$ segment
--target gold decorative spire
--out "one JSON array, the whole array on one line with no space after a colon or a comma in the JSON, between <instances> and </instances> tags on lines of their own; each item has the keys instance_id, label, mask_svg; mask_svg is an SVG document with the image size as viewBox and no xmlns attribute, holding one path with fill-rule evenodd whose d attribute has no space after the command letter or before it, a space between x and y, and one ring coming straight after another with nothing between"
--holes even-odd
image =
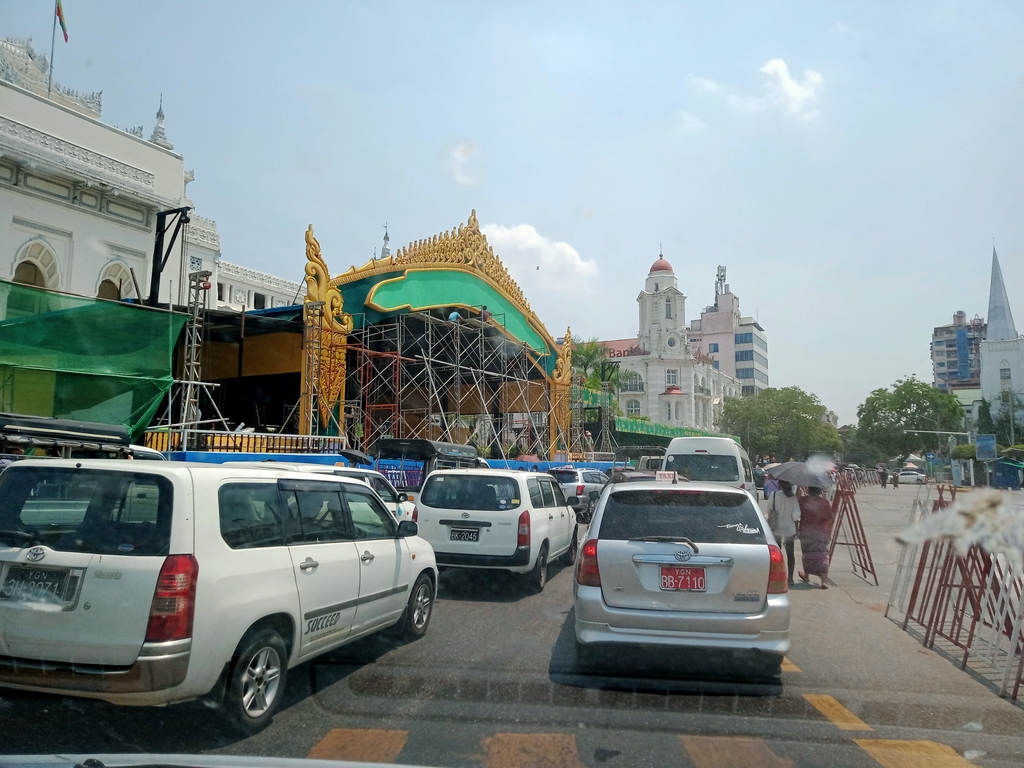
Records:
<instances>
[{"instance_id":1,"label":"gold decorative spire","mask_svg":"<svg viewBox=\"0 0 1024 768\"><path fill-rule=\"evenodd\" d=\"M486 278L530 320L554 349L554 341L543 324L533 311L521 288L510 275L498 256L493 251L482 232L474 208L466 224L426 239L416 240L385 258L370 261L360 267L353 267L331 280L331 286L338 286L376 275L399 271L411 267L450 267L479 273Z\"/></svg>"}]
</instances>

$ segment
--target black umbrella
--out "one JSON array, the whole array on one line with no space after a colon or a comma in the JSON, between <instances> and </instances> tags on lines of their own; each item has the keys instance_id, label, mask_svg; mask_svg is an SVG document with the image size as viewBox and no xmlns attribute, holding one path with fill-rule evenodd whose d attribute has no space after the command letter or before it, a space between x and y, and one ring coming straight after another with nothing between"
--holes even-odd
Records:
<instances>
[{"instance_id":1,"label":"black umbrella","mask_svg":"<svg viewBox=\"0 0 1024 768\"><path fill-rule=\"evenodd\" d=\"M827 473L814 470L806 462L787 462L769 469L768 473L778 480L788 482L796 486L829 488L833 483L832 479Z\"/></svg>"},{"instance_id":2,"label":"black umbrella","mask_svg":"<svg viewBox=\"0 0 1024 768\"><path fill-rule=\"evenodd\" d=\"M353 464L362 464L372 466L374 460L368 455L360 451L353 449L340 450L339 454L344 458Z\"/></svg>"}]
</instances>

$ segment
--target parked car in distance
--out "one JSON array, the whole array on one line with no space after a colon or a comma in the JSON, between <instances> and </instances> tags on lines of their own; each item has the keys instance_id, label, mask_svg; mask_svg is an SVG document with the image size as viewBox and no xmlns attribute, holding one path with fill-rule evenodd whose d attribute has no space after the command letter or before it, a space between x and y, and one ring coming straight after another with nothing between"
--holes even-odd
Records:
<instances>
[{"instance_id":1,"label":"parked car in distance","mask_svg":"<svg viewBox=\"0 0 1024 768\"><path fill-rule=\"evenodd\" d=\"M580 503L575 496L566 500L558 483L547 474L495 469L436 470L429 475L421 491L414 514L420 533L433 547L438 566L453 568L498 569L523 574L535 591L540 592L546 586L548 561L561 556L566 564L574 563L578 542L578 529L574 507Z\"/></svg>"},{"instance_id":2,"label":"parked car in distance","mask_svg":"<svg viewBox=\"0 0 1024 768\"><path fill-rule=\"evenodd\" d=\"M752 472L756 489L760 490L764 488L766 477L766 472L760 467L752 467Z\"/></svg>"},{"instance_id":3,"label":"parked car in distance","mask_svg":"<svg viewBox=\"0 0 1024 768\"><path fill-rule=\"evenodd\" d=\"M785 562L760 510L746 491L712 483L647 482L611 483L602 494L577 560L574 628L578 660L583 669L600 668L602 656L626 648L642 648L648 657L685 648L713 649L744 657L757 676L776 676L790 645L790 610Z\"/></svg>"},{"instance_id":4,"label":"parked car in distance","mask_svg":"<svg viewBox=\"0 0 1024 768\"><path fill-rule=\"evenodd\" d=\"M577 512L584 512L591 506L590 491L600 491L608 480L608 476L599 470L594 469L578 468L568 465L567 466L548 469L547 474L555 478L566 498L576 497L579 501L574 507Z\"/></svg>"},{"instance_id":5,"label":"parked car in distance","mask_svg":"<svg viewBox=\"0 0 1024 768\"><path fill-rule=\"evenodd\" d=\"M918 470L903 469L898 474L899 483L904 484L927 484L927 475Z\"/></svg>"},{"instance_id":6,"label":"parked car in distance","mask_svg":"<svg viewBox=\"0 0 1024 768\"><path fill-rule=\"evenodd\" d=\"M245 733L265 727L280 704L290 668L379 630L396 626L410 640L424 635L429 623L438 580L433 552L412 521L398 523L372 490L358 480L275 469L186 463L51 459L21 461L0 476L0 687L100 699L117 704L162 705L203 697L232 717Z\"/></svg>"}]
</instances>

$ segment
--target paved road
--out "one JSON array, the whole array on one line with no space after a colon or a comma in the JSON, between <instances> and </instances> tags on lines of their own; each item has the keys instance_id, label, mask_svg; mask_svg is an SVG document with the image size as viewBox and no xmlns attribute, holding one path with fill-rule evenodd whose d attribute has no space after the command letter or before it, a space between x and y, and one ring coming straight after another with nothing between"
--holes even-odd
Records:
<instances>
[{"instance_id":1,"label":"paved road","mask_svg":"<svg viewBox=\"0 0 1024 768\"><path fill-rule=\"evenodd\" d=\"M407 646L382 637L369 639L291 671L285 707L266 731L242 741L225 731L215 713L195 704L138 711L99 703L3 693L0 705L0 752L201 752L398 762L422 765L557 768L684 765L698 768L812 766L935 768L1024 765L1024 710L997 697L987 685L920 643L883 615L898 549L892 534L901 529L918 488L895 489L863 488L857 496L882 586L868 585L850 572L849 558L838 553L827 592L800 586L793 591L793 649L778 684L752 684L710 677L720 667L710 659L694 659L672 678L649 659L627 659L610 677L577 676L572 639L572 571L556 565L543 595L529 595L514 578L447 572L428 637Z\"/></svg>"}]
</instances>

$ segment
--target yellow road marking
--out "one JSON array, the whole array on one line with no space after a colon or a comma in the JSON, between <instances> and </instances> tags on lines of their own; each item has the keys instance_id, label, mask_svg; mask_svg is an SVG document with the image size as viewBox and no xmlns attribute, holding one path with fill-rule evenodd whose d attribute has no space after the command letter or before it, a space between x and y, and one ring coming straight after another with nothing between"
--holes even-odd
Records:
<instances>
[{"instance_id":1,"label":"yellow road marking","mask_svg":"<svg viewBox=\"0 0 1024 768\"><path fill-rule=\"evenodd\" d=\"M586 768L579 757L575 736L571 734L559 733L499 733L483 741L486 754L484 762L485 768Z\"/></svg>"},{"instance_id":2,"label":"yellow road marking","mask_svg":"<svg viewBox=\"0 0 1024 768\"><path fill-rule=\"evenodd\" d=\"M782 662L781 670L785 672L801 672L801 669L790 660L785 656Z\"/></svg>"},{"instance_id":3,"label":"yellow road marking","mask_svg":"<svg viewBox=\"0 0 1024 768\"><path fill-rule=\"evenodd\" d=\"M792 768L793 764L791 760L781 758L772 753L761 739L750 737L733 737L691 736L687 735L679 737L695 768L732 768L737 765L746 768Z\"/></svg>"},{"instance_id":4,"label":"yellow road marking","mask_svg":"<svg viewBox=\"0 0 1024 768\"><path fill-rule=\"evenodd\" d=\"M408 732L403 730L357 729L331 729L326 736L311 749L307 757L312 759L343 760L356 762L395 763L407 740Z\"/></svg>"},{"instance_id":5,"label":"yellow road marking","mask_svg":"<svg viewBox=\"0 0 1024 768\"><path fill-rule=\"evenodd\" d=\"M964 768L974 765L948 746L930 741L914 741L857 739L854 741L885 768Z\"/></svg>"},{"instance_id":6,"label":"yellow road marking","mask_svg":"<svg viewBox=\"0 0 1024 768\"><path fill-rule=\"evenodd\" d=\"M871 731L874 730L846 708L830 695L820 694L804 694L804 698L841 730L862 731Z\"/></svg>"}]
</instances>

